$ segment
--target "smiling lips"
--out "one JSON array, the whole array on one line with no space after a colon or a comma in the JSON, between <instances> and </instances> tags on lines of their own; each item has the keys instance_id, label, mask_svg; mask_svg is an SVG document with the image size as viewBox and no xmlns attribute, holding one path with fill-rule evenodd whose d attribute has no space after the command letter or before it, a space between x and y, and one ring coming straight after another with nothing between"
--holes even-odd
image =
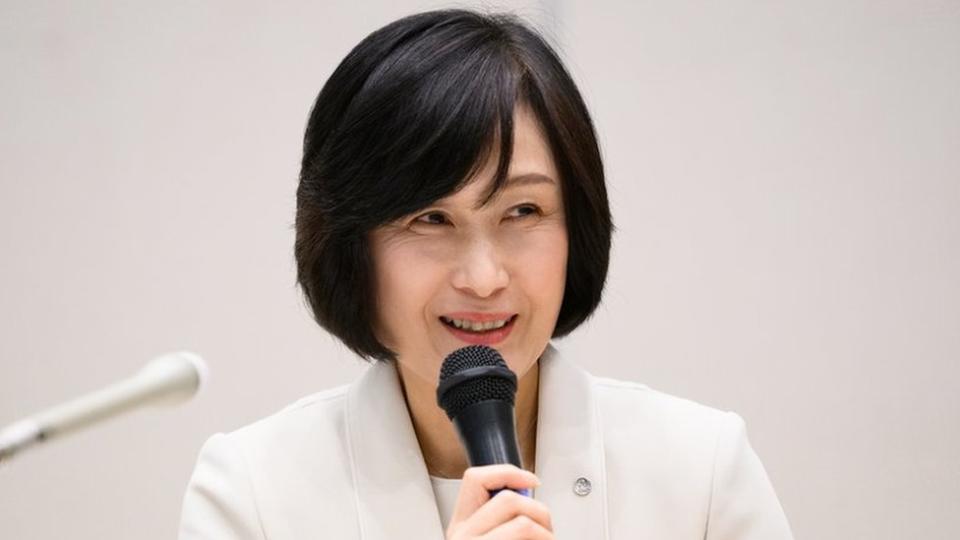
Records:
<instances>
[{"instance_id":1,"label":"smiling lips","mask_svg":"<svg viewBox=\"0 0 960 540\"><path fill-rule=\"evenodd\" d=\"M493 345L502 341L510 334L518 315L506 313L452 313L445 316L441 316L440 319L446 329L459 339L471 344Z\"/></svg>"}]
</instances>

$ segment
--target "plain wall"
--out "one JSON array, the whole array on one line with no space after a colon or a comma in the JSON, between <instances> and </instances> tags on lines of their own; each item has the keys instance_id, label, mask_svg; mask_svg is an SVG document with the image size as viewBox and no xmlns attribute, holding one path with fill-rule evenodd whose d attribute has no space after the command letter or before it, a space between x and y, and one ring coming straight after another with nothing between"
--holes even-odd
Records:
<instances>
[{"instance_id":1,"label":"plain wall","mask_svg":"<svg viewBox=\"0 0 960 540\"><path fill-rule=\"evenodd\" d=\"M617 230L606 299L591 322L557 345L596 374L632 380L744 416L798 539L953 539L960 529L960 169L960 3L928 0L813 2L573 2L506 3L544 28L560 47L593 113L602 143ZM181 497L204 438L264 417L300 396L354 379L364 365L312 323L295 286L292 222L302 133L311 102L339 60L369 32L406 13L450 3L199 2L4 2L0 14L0 425L126 376L158 353L188 348L204 355L213 369L209 389L185 407L141 411L24 454L0 469L0 538L166 539L176 535Z\"/></svg>"}]
</instances>

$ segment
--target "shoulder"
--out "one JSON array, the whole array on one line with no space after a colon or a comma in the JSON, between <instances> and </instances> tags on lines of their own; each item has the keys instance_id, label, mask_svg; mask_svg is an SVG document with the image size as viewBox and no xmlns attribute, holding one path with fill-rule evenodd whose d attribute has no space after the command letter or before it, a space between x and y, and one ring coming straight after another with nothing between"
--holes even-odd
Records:
<instances>
[{"instance_id":1,"label":"shoulder","mask_svg":"<svg viewBox=\"0 0 960 540\"><path fill-rule=\"evenodd\" d=\"M723 429L738 421L742 422L736 414L663 392L639 383L608 378L591 376L592 387L601 413L601 418L605 425L620 427L634 426L640 429L690 436L713 433Z\"/></svg>"},{"instance_id":2,"label":"shoulder","mask_svg":"<svg viewBox=\"0 0 960 540\"><path fill-rule=\"evenodd\" d=\"M662 516L691 527L690 534L711 539L747 538L792 539L786 518L764 468L749 442L744 421L739 415L665 393L641 384L598 377L591 377L604 442L605 464L609 484L620 500L647 501L658 508Z\"/></svg>"},{"instance_id":3,"label":"shoulder","mask_svg":"<svg viewBox=\"0 0 960 540\"><path fill-rule=\"evenodd\" d=\"M346 398L349 387L345 385L322 391L300 398L271 415L223 435L248 461L258 463L291 460L296 461L298 457L332 457L330 453L339 453L344 430Z\"/></svg>"},{"instance_id":4,"label":"shoulder","mask_svg":"<svg viewBox=\"0 0 960 540\"><path fill-rule=\"evenodd\" d=\"M355 511L348 498L329 499L324 491L327 486L352 486L347 445L344 435L346 387L339 387L302 398L269 416L231 432L215 434L208 439L201 450L184 499L181 521L181 538L231 537L249 539L267 537L266 531L270 526L292 531L323 530L321 522L339 518L346 524ZM317 500L324 500L325 504L316 506Z\"/></svg>"},{"instance_id":5,"label":"shoulder","mask_svg":"<svg viewBox=\"0 0 960 540\"><path fill-rule=\"evenodd\" d=\"M268 435L281 435L291 430L296 431L305 424L312 424L318 420L322 423L334 421L343 409L349 385L344 385L322 391L302 397L283 407L278 411L252 423L228 433L228 435L239 440L258 439Z\"/></svg>"},{"instance_id":6,"label":"shoulder","mask_svg":"<svg viewBox=\"0 0 960 540\"><path fill-rule=\"evenodd\" d=\"M640 433L673 439L679 444L684 442L693 444L716 435L717 429L722 429L737 418L735 414L663 392L640 383L592 375L550 344L541 359L541 397L546 394L555 397L549 402L556 406L565 409L573 402L589 402L594 409L596 416L594 420L602 429L605 437L612 436L636 437Z\"/></svg>"},{"instance_id":7,"label":"shoulder","mask_svg":"<svg viewBox=\"0 0 960 540\"><path fill-rule=\"evenodd\" d=\"M657 497L664 502L670 501L673 508L684 508L705 518L702 512L710 498L718 455L737 438L743 429L743 420L736 414L662 392L641 384L592 376L592 385L597 406L597 413L603 436L608 477L632 480L621 485L614 479L619 491L640 497Z\"/></svg>"},{"instance_id":8,"label":"shoulder","mask_svg":"<svg viewBox=\"0 0 960 540\"><path fill-rule=\"evenodd\" d=\"M592 410L590 422L596 426L609 461L617 462L622 456L625 468L650 467L652 471L666 471L674 465L696 472L707 478L718 443L724 433L735 429L743 421L734 413L725 411L660 391L639 383L592 375L551 346L542 357L541 396L551 397L546 404L562 410L568 417L580 403L588 404ZM658 460L670 461L670 466L659 466ZM638 452L644 455L643 461L635 459Z\"/></svg>"},{"instance_id":9,"label":"shoulder","mask_svg":"<svg viewBox=\"0 0 960 540\"><path fill-rule=\"evenodd\" d=\"M591 377L599 418L605 438L615 449L619 447L634 450L638 447L655 447L675 461L686 461L688 466L702 467L711 465L720 445L740 432L745 431L743 419L735 412L723 410L660 391L638 383L599 377Z\"/></svg>"}]
</instances>

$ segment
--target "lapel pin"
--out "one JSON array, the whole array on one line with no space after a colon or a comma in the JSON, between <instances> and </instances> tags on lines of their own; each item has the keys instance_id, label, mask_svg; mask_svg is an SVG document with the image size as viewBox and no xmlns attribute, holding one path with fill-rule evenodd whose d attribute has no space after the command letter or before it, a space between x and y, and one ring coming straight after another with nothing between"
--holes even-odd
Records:
<instances>
[{"instance_id":1,"label":"lapel pin","mask_svg":"<svg viewBox=\"0 0 960 540\"><path fill-rule=\"evenodd\" d=\"M592 490L592 485L588 478L581 477L576 479L573 486L573 490L575 494L582 497L588 495Z\"/></svg>"}]
</instances>

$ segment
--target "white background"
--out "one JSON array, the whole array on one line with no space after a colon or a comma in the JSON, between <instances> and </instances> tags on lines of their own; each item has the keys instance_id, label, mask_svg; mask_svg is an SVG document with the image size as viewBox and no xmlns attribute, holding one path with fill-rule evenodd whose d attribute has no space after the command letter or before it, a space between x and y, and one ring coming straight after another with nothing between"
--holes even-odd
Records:
<instances>
[{"instance_id":1,"label":"white background","mask_svg":"<svg viewBox=\"0 0 960 540\"><path fill-rule=\"evenodd\" d=\"M590 323L558 345L596 374L629 379L743 415L798 539L954 539L960 527L960 214L960 2L931 0L564 2L507 4L539 25L560 47L593 112L604 152L617 231L606 300ZM183 408L140 412L20 456L0 471L0 537L7 539L162 539L176 536L180 500L201 443L213 432L235 429L314 391L353 380L364 365L312 323L295 287L292 222L302 133L311 103L338 61L368 33L400 16L445 2L51 2L7 0L0 10L0 425L128 375L158 352L192 349L208 358L213 376L208 392Z\"/></svg>"}]
</instances>

